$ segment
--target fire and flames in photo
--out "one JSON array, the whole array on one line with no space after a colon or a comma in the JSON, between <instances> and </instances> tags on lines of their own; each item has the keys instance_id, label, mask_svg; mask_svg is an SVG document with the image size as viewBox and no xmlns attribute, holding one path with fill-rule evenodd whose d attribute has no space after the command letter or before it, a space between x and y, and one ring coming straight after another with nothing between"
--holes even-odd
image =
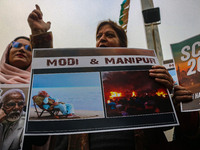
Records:
<instances>
[{"instance_id":1,"label":"fire and flames in photo","mask_svg":"<svg viewBox=\"0 0 200 150\"><path fill-rule=\"evenodd\" d=\"M171 105L170 107L171 104L168 93L164 86L161 86L163 85L156 83L154 79L149 77L149 72L145 70L146 71L120 71L102 72L103 81L104 97L105 100L107 117L123 116L138 115L157 113L173 112L171 111L173 111Z\"/></svg>"}]
</instances>

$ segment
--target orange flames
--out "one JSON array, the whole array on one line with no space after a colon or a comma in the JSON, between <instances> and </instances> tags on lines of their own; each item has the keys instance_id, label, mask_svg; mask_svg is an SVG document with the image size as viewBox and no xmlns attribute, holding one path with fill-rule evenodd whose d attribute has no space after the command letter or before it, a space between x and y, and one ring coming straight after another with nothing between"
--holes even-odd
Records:
<instances>
[{"instance_id":1,"label":"orange flames","mask_svg":"<svg viewBox=\"0 0 200 150\"><path fill-rule=\"evenodd\" d=\"M132 95L132 97L136 97L136 94L133 90Z\"/></svg>"},{"instance_id":2,"label":"orange flames","mask_svg":"<svg viewBox=\"0 0 200 150\"><path fill-rule=\"evenodd\" d=\"M111 94L110 99L113 99L115 97L121 97L121 93L111 91L110 94Z\"/></svg>"},{"instance_id":3,"label":"orange flames","mask_svg":"<svg viewBox=\"0 0 200 150\"><path fill-rule=\"evenodd\" d=\"M156 95L164 97L166 97L167 94L166 91L165 91L161 89L159 89L156 93Z\"/></svg>"},{"instance_id":4,"label":"orange flames","mask_svg":"<svg viewBox=\"0 0 200 150\"><path fill-rule=\"evenodd\" d=\"M112 101L110 100L115 100L116 97L121 97L123 95L120 93L111 91L110 93L109 100L108 98L107 103L110 103Z\"/></svg>"}]
</instances>

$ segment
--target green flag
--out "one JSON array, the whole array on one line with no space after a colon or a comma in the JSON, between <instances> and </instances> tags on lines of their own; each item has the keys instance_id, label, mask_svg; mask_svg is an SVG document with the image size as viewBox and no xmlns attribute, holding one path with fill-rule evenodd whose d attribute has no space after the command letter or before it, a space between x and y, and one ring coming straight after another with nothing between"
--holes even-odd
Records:
<instances>
[{"instance_id":1,"label":"green flag","mask_svg":"<svg viewBox=\"0 0 200 150\"><path fill-rule=\"evenodd\" d=\"M119 23L126 32L128 21L128 16L129 12L130 0L124 0L121 5L120 15L119 19Z\"/></svg>"}]
</instances>

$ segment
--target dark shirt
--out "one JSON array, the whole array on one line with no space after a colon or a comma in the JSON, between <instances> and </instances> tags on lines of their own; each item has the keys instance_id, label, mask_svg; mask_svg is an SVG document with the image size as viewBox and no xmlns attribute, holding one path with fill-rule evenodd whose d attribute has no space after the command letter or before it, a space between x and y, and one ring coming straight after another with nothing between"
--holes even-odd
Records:
<instances>
[{"instance_id":1,"label":"dark shirt","mask_svg":"<svg viewBox=\"0 0 200 150\"><path fill-rule=\"evenodd\" d=\"M134 132L132 131L116 131L112 132L108 132L98 133L93 133L89 134L89 140L90 150L134 150L135 148L134 136Z\"/></svg>"}]
</instances>

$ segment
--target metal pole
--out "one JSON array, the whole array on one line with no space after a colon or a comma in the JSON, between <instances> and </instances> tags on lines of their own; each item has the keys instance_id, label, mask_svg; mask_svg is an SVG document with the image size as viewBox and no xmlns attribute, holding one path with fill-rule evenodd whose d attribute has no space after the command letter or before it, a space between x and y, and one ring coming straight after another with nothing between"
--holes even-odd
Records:
<instances>
[{"instance_id":1,"label":"metal pole","mask_svg":"<svg viewBox=\"0 0 200 150\"><path fill-rule=\"evenodd\" d=\"M146 35L147 45L148 49L154 49L157 55L158 59L158 60L161 66L163 63L163 55L161 45L157 24L153 24L153 28L152 25L145 25L145 29ZM141 0L142 10L151 9L149 8L154 8L153 1L154 0Z\"/></svg>"}]
</instances>

